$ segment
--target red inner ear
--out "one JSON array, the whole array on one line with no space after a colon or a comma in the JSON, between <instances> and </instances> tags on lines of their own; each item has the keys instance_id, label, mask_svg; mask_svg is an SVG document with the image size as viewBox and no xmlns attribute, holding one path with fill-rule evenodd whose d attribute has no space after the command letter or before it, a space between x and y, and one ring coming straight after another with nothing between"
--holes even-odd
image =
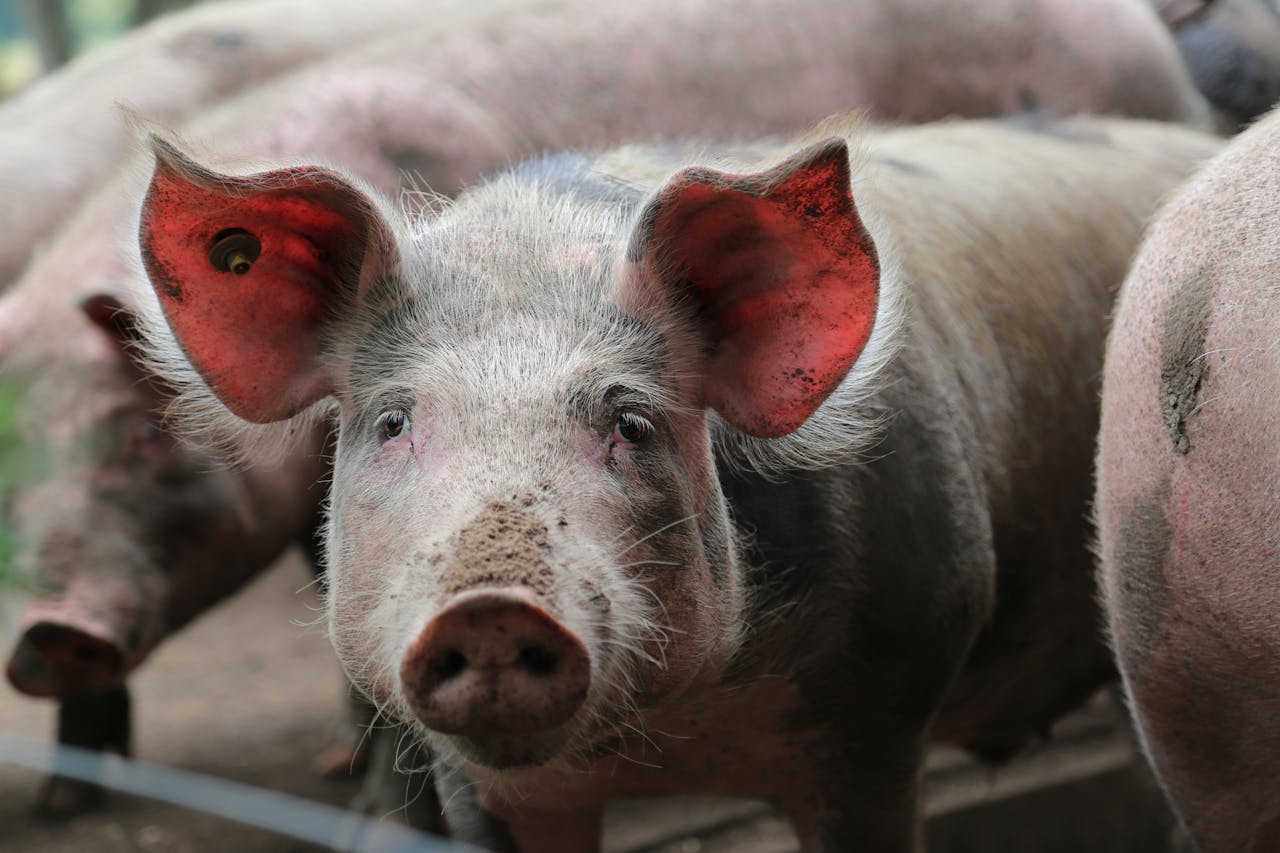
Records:
<instances>
[{"instance_id":1,"label":"red inner ear","mask_svg":"<svg viewBox=\"0 0 1280 853\"><path fill-rule=\"evenodd\" d=\"M762 437L776 437L796 430L840 383L870 338L876 314L879 274L876 250L853 205L845 145L838 141L811 148L773 170L755 176L729 176L707 170L689 170L675 177L658 199L651 238L666 284L693 299L711 349L705 393L709 404L742 431Z\"/></svg>"},{"instance_id":2,"label":"red inner ear","mask_svg":"<svg viewBox=\"0 0 1280 853\"><path fill-rule=\"evenodd\" d=\"M350 295L363 255L367 228L351 195L354 191L330 173L319 169L289 169L248 179L199 176L199 183L161 158L143 209L141 240L144 262L175 336L198 371L232 411L248 420L262 422L286 418L328 393L330 387L319 357L323 330L337 300ZM215 246L221 237L243 231L261 250L238 274L218 262Z\"/></svg>"}]
</instances>

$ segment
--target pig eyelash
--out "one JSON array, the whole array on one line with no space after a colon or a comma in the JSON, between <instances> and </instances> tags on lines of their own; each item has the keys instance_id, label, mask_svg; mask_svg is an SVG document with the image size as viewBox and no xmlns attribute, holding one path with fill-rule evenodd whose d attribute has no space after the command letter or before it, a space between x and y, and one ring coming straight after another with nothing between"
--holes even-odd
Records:
<instances>
[{"instance_id":1,"label":"pig eyelash","mask_svg":"<svg viewBox=\"0 0 1280 853\"><path fill-rule=\"evenodd\" d=\"M393 409L381 414L375 423L375 428L384 441L389 441L399 438L411 430L411 422L407 413L400 409Z\"/></svg>"},{"instance_id":2,"label":"pig eyelash","mask_svg":"<svg viewBox=\"0 0 1280 853\"><path fill-rule=\"evenodd\" d=\"M623 411L617 416L610 438L610 450L621 445L630 447L640 445L653 435L656 429L652 422L647 418L632 411Z\"/></svg>"}]
</instances>

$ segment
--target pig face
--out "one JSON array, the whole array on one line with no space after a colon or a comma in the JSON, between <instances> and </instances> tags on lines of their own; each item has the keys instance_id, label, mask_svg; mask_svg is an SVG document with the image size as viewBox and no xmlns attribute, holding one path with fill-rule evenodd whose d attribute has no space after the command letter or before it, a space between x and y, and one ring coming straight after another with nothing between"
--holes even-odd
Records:
<instances>
[{"instance_id":1,"label":"pig face","mask_svg":"<svg viewBox=\"0 0 1280 853\"><path fill-rule=\"evenodd\" d=\"M434 217L404 228L352 182L332 172L300 168L247 177L215 176L162 141L141 228L142 255L177 343L158 358L191 361L199 378L237 416L256 423L287 418L324 397L335 398L340 426L329 523L330 621L335 645L353 681L392 714L419 727L438 750L498 769L571 760L609 749L616 735L702 678L717 678L738 646L743 605L734 534L717 478L712 435L717 416L745 435L771 439L796 431L839 384L872 335L879 275L875 249L852 204L845 144L836 141L813 147L771 170L742 177L695 167L678 172L644 205L643 191L589 175L502 175Z\"/></svg>"}]
</instances>

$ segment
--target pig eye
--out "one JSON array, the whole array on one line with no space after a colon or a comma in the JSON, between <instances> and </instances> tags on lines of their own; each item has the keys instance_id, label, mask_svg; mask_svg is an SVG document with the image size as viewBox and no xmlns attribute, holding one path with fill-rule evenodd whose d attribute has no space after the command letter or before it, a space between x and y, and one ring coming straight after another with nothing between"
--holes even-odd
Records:
<instances>
[{"instance_id":1,"label":"pig eye","mask_svg":"<svg viewBox=\"0 0 1280 853\"><path fill-rule=\"evenodd\" d=\"M622 443L635 444L639 443L651 435L654 430L653 424L645 418L633 412L624 412L619 415L614 428L612 440L614 444Z\"/></svg>"},{"instance_id":2,"label":"pig eye","mask_svg":"<svg viewBox=\"0 0 1280 853\"><path fill-rule=\"evenodd\" d=\"M396 438L403 434L408 425L408 417L403 411L392 411L385 414L382 418L382 424L381 428L383 436L388 440Z\"/></svg>"}]
</instances>

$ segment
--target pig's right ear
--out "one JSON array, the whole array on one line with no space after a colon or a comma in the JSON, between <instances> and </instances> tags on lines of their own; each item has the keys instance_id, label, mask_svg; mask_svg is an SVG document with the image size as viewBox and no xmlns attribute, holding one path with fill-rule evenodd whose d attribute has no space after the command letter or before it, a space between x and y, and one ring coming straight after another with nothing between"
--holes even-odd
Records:
<instances>
[{"instance_id":1,"label":"pig's right ear","mask_svg":"<svg viewBox=\"0 0 1280 853\"><path fill-rule=\"evenodd\" d=\"M395 264L394 239L380 211L367 194L338 173L317 167L288 168L249 176L220 175L197 164L166 140L151 137L156 166L142 209L140 228L141 256L169 325L193 366L227 407L242 419L261 424L287 418L332 392L334 384L322 357L327 325L339 311L357 301L369 284Z\"/></svg>"}]
</instances>

